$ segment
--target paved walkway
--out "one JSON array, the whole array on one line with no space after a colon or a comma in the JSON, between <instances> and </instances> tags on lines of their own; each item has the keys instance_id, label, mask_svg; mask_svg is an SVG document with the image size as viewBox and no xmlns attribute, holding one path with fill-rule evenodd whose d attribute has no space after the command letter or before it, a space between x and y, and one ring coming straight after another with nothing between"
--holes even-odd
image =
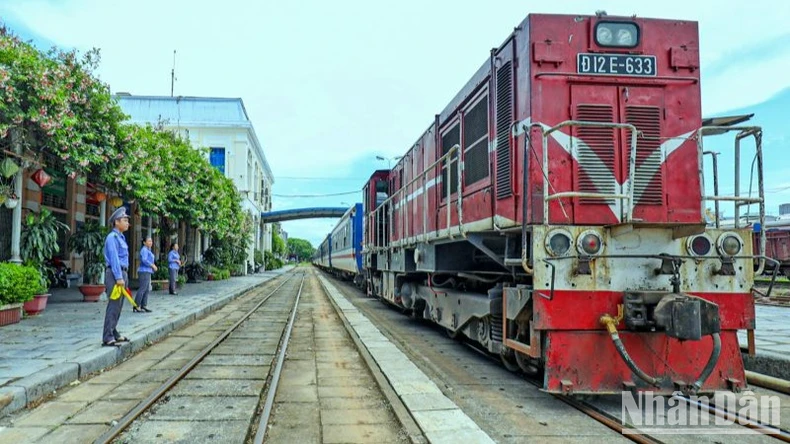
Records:
<instances>
[{"instance_id":1,"label":"paved walkway","mask_svg":"<svg viewBox=\"0 0 790 444\"><path fill-rule=\"evenodd\" d=\"M126 302L118 325L118 331L132 341L120 348L100 346L106 302L85 303L76 288L55 291L49 299L46 309L37 316L24 319L19 323L0 328L0 417L16 411L58 389L89 374L117 364L144 347L201 316L213 311L239 295L291 269L291 267L220 281L208 281L197 284L186 284L176 296L168 295L166 290L150 293L148 304L153 313L133 313L130 303Z\"/></svg>"}]
</instances>

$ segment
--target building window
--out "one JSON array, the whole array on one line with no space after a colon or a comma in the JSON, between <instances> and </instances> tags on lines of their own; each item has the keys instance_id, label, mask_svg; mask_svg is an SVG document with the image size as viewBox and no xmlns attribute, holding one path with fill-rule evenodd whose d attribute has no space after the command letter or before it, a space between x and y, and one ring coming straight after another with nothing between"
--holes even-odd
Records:
<instances>
[{"instance_id":1,"label":"building window","mask_svg":"<svg viewBox=\"0 0 790 444\"><path fill-rule=\"evenodd\" d=\"M222 173L225 174L225 148L221 147L211 147L210 152L210 164L216 168Z\"/></svg>"}]
</instances>

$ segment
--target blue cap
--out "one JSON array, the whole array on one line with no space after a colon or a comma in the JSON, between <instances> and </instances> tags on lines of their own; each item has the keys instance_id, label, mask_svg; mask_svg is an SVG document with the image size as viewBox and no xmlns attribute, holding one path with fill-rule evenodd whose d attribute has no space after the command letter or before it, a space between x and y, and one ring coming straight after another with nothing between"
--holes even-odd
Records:
<instances>
[{"instance_id":1,"label":"blue cap","mask_svg":"<svg viewBox=\"0 0 790 444\"><path fill-rule=\"evenodd\" d=\"M129 216L126 212L126 208L122 206L122 207L117 208L112 214L109 219L109 225L113 225L116 219L127 218L129 218Z\"/></svg>"}]
</instances>

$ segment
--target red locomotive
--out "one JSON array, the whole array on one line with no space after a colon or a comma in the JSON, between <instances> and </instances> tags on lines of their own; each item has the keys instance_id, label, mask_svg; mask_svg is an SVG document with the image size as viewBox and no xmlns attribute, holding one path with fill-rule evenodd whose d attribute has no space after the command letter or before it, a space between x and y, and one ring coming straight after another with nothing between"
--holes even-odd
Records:
<instances>
[{"instance_id":1,"label":"red locomotive","mask_svg":"<svg viewBox=\"0 0 790 444\"><path fill-rule=\"evenodd\" d=\"M622 390L684 391L738 390L746 384L736 331L755 328L752 263L756 257L764 264L764 254L753 253L750 228L706 228L704 212L706 201L758 205L764 215L762 182L758 197L705 195L702 135L730 132L735 135L735 160L740 162L741 139L752 138L762 172L761 131L758 127L722 126L718 120L704 122L701 115L698 26L696 22L628 17L529 14L488 58L391 171L377 171L365 186L363 201L365 217L363 252L368 295L378 297L445 328L451 336L462 335L498 355L509 369L544 375L544 390L555 393L618 393Z\"/></svg>"}]
</instances>

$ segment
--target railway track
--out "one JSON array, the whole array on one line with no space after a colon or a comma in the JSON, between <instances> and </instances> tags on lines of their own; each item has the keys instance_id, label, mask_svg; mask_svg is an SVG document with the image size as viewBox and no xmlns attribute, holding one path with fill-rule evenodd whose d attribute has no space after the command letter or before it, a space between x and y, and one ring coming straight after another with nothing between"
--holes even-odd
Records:
<instances>
[{"instance_id":1,"label":"railway track","mask_svg":"<svg viewBox=\"0 0 790 444\"><path fill-rule=\"evenodd\" d=\"M770 285L770 280L766 281L766 280L755 280L755 292L756 294L755 303L763 305L784 306L790 306L790 280L784 279L777 279L772 286L770 297L765 297Z\"/></svg>"},{"instance_id":2,"label":"railway track","mask_svg":"<svg viewBox=\"0 0 790 444\"><path fill-rule=\"evenodd\" d=\"M295 273L263 297L235 323L204 348L177 372L96 440L94 444L110 443L117 439L122 442L138 442L146 440L146 429L160 430L153 424L161 412L165 420L174 419L173 414L185 420L192 418L201 420L213 413L215 418L228 420L228 411L234 412L230 417L237 413L254 416L247 423L250 427L232 427L218 430L224 439L239 442L262 443L265 436L280 375L305 278L305 273ZM264 379L269 382L263 388L264 392L256 397L236 398L232 400L217 397L208 403L211 407L201 406L187 397L182 401L171 394L180 388L186 394L195 389L204 390L216 382L221 386L228 373L234 371L217 365L222 362L234 364L260 364L263 360L270 370ZM250 343L253 338L258 339L252 347L254 352L237 354L233 352L239 349L238 339ZM243 373L261 371L266 367L236 366ZM272 320L277 318L288 321L278 324ZM197 374L198 383L187 379ZM162 438L164 434L154 432L156 437ZM252 409L244 408L252 402ZM265 306L265 314L260 313ZM213 374L219 379L212 379Z\"/></svg>"},{"instance_id":3,"label":"railway track","mask_svg":"<svg viewBox=\"0 0 790 444\"><path fill-rule=\"evenodd\" d=\"M409 320L392 319L384 310L371 310L370 306L364 313L379 326L408 354L413 357L413 361L428 368L447 390L447 395L472 416L475 410L482 411L476 420L491 437L497 436L497 424L487 422L487 418L498 414L500 418L509 418L512 414L511 409L501 409L497 406L513 403L513 395L523 391L525 378L521 375L509 375L521 381L522 388L517 390L514 386L510 396L501 394L510 390L499 387L499 393L474 390L475 395L492 402L484 407L463 400L472 396L467 394L465 388L470 386L475 378L489 380L495 372L467 360L439 342L451 340L442 337L443 333L431 326L416 324ZM674 443L725 442L758 442L779 441L790 442L790 433L767 424L760 423L759 419L743 417L738 411L731 411L724 407L711 404L705 405L687 397L677 396L670 398L676 403L683 403L689 410L695 409L698 418L704 417L706 421L699 424L716 424L716 417L728 420L731 424L728 429L720 428L705 431L705 435L674 435L671 425L650 434L639 432L639 428L623 421L622 397L584 397L550 396L568 405L616 433L621 438L640 443L670 442ZM498 441L506 442L519 436L519 426L529 419L523 416L521 420L509 424L512 429L504 433L500 432ZM356 305L361 308L372 303L349 285L344 285L344 293L357 293ZM758 392L750 380L750 389L757 394L779 395L783 405L790 405L790 396L767 390ZM489 363L501 367L498 360L474 347L469 346ZM522 403L526 399L515 396L520 413L530 409ZM480 376L472 372L463 372L459 367L475 368ZM539 382L531 381L531 386L542 395L551 396L538 391ZM552 409L554 417L565 417L569 415ZM530 390L526 397L531 401L536 395ZM453 355L456 362L447 362L447 354ZM431 338L424 344L414 338ZM567 424L568 429L576 430L577 424ZM550 420L538 422L549 427ZM433 330L437 336L428 335L428 330ZM612 440L614 436L609 436L603 440ZM525 428L523 437L529 433ZM397 332L402 325L404 331ZM435 353L430 355L431 347ZM505 420L499 424L508 424Z\"/></svg>"}]
</instances>

